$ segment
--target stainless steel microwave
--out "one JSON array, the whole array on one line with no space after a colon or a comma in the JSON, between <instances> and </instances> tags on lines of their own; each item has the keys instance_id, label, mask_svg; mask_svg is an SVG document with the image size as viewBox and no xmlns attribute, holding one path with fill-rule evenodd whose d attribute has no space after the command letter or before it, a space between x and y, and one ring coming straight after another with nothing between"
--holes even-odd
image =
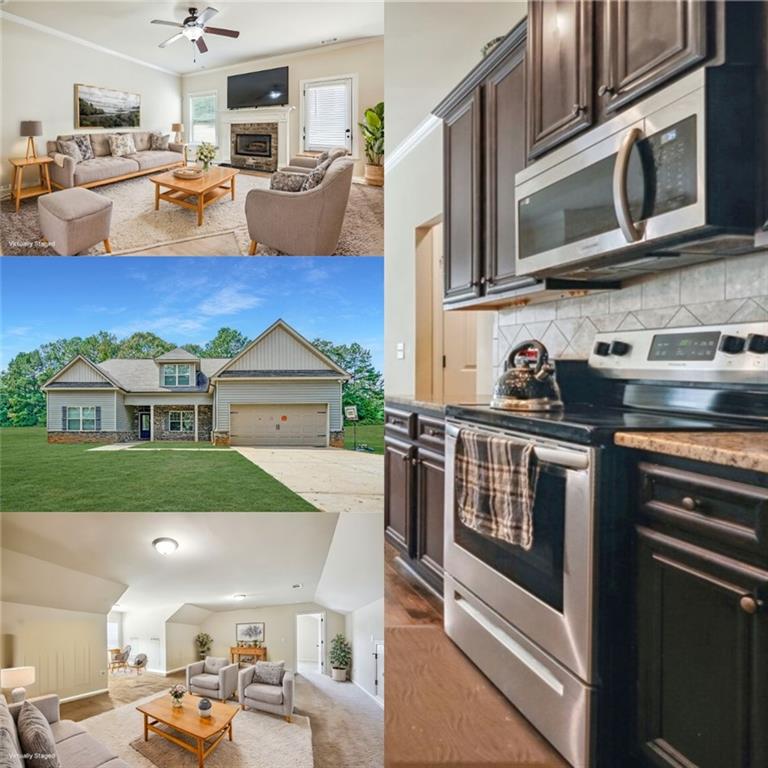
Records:
<instances>
[{"instance_id":1,"label":"stainless steel microwave","mask_svg":"<svg viewBox=\"0 0 768 768\"><path fill-rule=\"evenodd\" d=\"M757 145L754 82L750 67L699 69L530 165L516 176L516 273L590 278L640 273L725 255L753 251L756 225Z\"/></svg>"}]
</instances>

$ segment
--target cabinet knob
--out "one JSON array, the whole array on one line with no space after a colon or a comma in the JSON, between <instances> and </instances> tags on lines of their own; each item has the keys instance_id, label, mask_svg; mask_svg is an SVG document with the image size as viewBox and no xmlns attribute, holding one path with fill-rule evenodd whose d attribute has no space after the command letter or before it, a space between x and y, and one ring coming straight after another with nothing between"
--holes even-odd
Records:
<instances>
[{"instance_id":1,"label":"cabinet knob","mask_svg":"<svg viewBox=\"0 0 768 768\"><path fill-rule=\"evenodd\" d=\"M762 603L750 595L745 595L740 598L739 604L742 611L748 614L753 615L757 613Z\"/></svg>"},{"instance_id":2,"label":"cabinet knob","mask_svg":"<svg viewBox=\"0 0 768 768\"><path fill-rule=\"evenodd\" d=\"M695 498L686 496L682 500L681 504L684 509L688 511L694 511L700 508L701 504L700 500Z\"/></svg>"},{"instance_id":3,"label":"cabinet knob","mask_svg":"<svg viewBox=\"0 0 768 768\"><path fill-rule=\"evenodd\" d=\"M414 457L411 461L413 467L417 466L419 463L419 459L415 458Z\"/></svg>"},{"instance_id":4,"label":"cabinet knob","mask_svg":"<svg viewBox=\"0 0 768 768\"><path fill-rule=\"evenodd\" d=\"M608 94L613 94L615 89L606 84L602 84L598 89L598 95L602 97Z\"/></svg>"},{"instance_id":5,"label":"cabinet knob","mask_svg":"<svg viewBox=\"0 0 768 768\"><path fill-rule=\"evenodd\" d=\"M585 112L587 108L583 105L576 102L573 106L573 110L575 114L579 114Z\"/></svg>"}]
</instances>

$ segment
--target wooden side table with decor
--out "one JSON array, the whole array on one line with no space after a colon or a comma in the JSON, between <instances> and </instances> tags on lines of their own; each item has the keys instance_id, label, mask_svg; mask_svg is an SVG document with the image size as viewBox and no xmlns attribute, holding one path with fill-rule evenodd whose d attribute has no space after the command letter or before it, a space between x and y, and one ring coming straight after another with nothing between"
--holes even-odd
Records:
<instances>
[{"instance_id":1,"label":"wooden side table with decor","mask_svg":"<svg viewBox=\"0 0 768 768\"><path fill-rule=\"evenodd\" d=\"M33 157L27 158L11 158L10 162L14 168L14 172L11 191L12 196L15 200L15 209L18 213L21 200L52 192L50 176L48 166L54 160L48 156ZM37 167L39 175L39 184L31 187L22 188L23 172L28 167Z\"/></svg>"},{"instance_id":2,"label":"wooden side table with decor","mask_svg":"<svg viewBox=\"0 0 768 768\"><path fill-rule=\"evenodd\" d=\"M246 647L234 646L230 648L230 654L231 662L239 661L241 656L249 656L254 658L259 661L267 661L267 651L266 647Z\"/></svg>"}]
</instances>

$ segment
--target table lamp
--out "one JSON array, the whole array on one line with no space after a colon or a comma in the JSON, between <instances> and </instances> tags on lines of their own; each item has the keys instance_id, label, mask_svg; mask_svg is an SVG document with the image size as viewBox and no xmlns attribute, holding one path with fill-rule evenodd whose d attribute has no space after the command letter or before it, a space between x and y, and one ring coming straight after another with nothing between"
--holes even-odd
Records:
<instances>
[{"instance_id":1,"label":"table lamp","mask_svg":"<svg viewBox=\"0 0 768 768\"><path fill-rule=\"evenodd\" d=\"M175 132L175 143L182 143L182 135L184 128L183 123L173 123L170 130Z\"/></svg>"},{"instance_id":2,"label":"table lamp","mask_svg":"<svg viewBox=\"0 0 768 768\"><path fill-rule=\"evenodd\" d=\"M21 121L20 126L20 135L27 138L26 159L37 158L36 148L34 138L43 134L42 125L42 121Z\"/></svg>"},{"instance_id":3,"label":"table lamp","mask_svg":"<svg viewBox=\"0 0 768 768\"><path fill-rule=\"evenodd\" d=\"M31 666L25 666L23 667L0 669L0 687L5 688L13 688L11 695L11 699L12 703L22 702L25 698L26 694L25 686L34 684L35 680L35 668Z\"/></svg>"}]
</instances>

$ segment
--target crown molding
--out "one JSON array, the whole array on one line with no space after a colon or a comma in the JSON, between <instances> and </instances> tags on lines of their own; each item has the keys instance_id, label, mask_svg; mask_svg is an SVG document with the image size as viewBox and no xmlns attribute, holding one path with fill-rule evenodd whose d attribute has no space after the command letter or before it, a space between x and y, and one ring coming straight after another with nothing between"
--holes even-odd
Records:
<instances>
[{"instance_id":1,"label":"crown molding","mask_svg":"<svg viewBox=\"0 0 768 768\"><path fill-rule=\"evenodd\" d=\"M443 121L433 114L430 114L404 139L400 142L394 150L386 156L384 166L385 176L389 173L436 130L441 126Z\"/></svg>"}]
</instances>

